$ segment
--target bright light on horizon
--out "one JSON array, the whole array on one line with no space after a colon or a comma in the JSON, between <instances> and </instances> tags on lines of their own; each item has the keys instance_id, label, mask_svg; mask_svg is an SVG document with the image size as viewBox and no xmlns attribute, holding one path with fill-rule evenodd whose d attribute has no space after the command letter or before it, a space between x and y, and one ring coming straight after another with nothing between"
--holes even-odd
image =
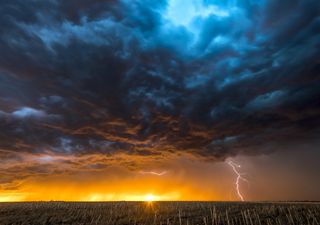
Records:
<instances>
[{"instance_id":1,"label":"bright light on horizon","mask_svg":"<svg viewBox=\"0 0 320 225\"><path fill-rule=\"evenodd\" d=\"M16 202L23 201L24 199L24 195L20 193L12 193L4 194L0 193L0 202Z\"/></svg>"},{"instance_id":2,"label":"bright light on horizon","mask_svg":"<svg viewBox=\"0 0 320 225\"><path fill-rule=\"evenodd\" d=\"M94 202L103 201L143 201L147 202L160 201L172 201L179 200L180 198L180 193L176 193L160 194L149 193L143 194L129 194L131 193L123 194L106 194L94 193L87 197L82 199L82 201L90 201Z\"/></svg>"},{"instance_id":3,"label":"bright light on horizon","mask_svg":"<svg viewBox=\"0 0 320 225\"><path fill-rule=\"evenodd\" d=\"M158 200L159 197L157 196L152 195L154 194L147 194L145 197L145 201L150 202L152 202Z\"/></svg>"}]
</instances>

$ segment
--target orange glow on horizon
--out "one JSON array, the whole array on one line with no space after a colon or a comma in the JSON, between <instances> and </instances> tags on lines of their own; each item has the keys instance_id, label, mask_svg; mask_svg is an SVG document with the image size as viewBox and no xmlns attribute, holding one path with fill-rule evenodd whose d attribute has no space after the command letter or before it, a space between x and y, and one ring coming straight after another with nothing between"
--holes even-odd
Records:
<instances>
[{"instance_id":1,"label":"orange glow on horizon","mask_svg":"<svg viewBox=\"0 0 320 225\"><path fill-rule=\"evenodd\" d=\"M157 196L152 195L154 194L149 194L145 196L144 200L148 202L152 202L156 200L158 197L160 201L160 198Z\"/></svg>"},{"instance_id":2,"label":"orange glow on horizon","mask_svg":"<svg viewBox=\"0 0 320 225\"><path fill-rule=\"evenodd\" d=\"M172 182L166 185L165 183L155 182L154 183L146 181L145 183L143 182L126 182L114 184L106 184L90 185L84 186L60 183L32 184L25 185L21 192L0 191L0 202L38 201L89 201L93 202L104 201L143 201L147 202L162 201L213 200L219 200L219 197L196 189L190 186L184 186L175 184Z\"/></svg>"},{"instance_id":3,"label":"orange glow on horizon","mask_svg":"<svg viewBox=\"0 0 320 225\"><path fill-rule=\"evenodd\" d=\"M104 193L90 193L86 194L81 192L68 191L68 190L58 193L53 192L49 189L47 193L44 193L41 189L39 192L35 192L7 193L0 193L0 202L8 202L31 201L87 201L91 202L108 201L143 201L147 202L160 201L174 201L193 200L197 200L197 196L192 197L189 194L183 195L178 191L169 193L162 194L146 192L145 193L139 192L141 193L112 193L108 192Z\"/></svg>"},{"instance_id":4,"label":"orange glow on horizon","mask_svg":"<svg viewBox=\"0 0 320 225\"><path fill-rule=\"evenodd\" d=\"M104 194L94 193L96 194L91 194L88 198L84 198L83 201L144 201L148 202L159 201L170 201L179 200L179 193L170 193L166 195L159 195L151 193L143 194L122 193L118 194Z\"/></svg>"},{"instance_id":5,"label":"orange glow on horizon","mask_svg":"<svg viewBox=\"0 0 320 225\"><path fill-rule=\"evenodd\" d=\"M24 201L26 194L20 193L0 193L0 202L15 202Z\"/></svg>"},{"instance_id":6,"label":"orange glow on horizon","mask_svg":"<svg viewBox=\"0 0 320 225\"><path fill-rule=\"evenodd\" d=\"M224 178L212 179L214 175L211 171L206 173L202 170L198 170L194 172L187 172L181 169L177 166L168 166L156 167L153 163L153 167L145 167L143 170L129 171L120 167L111 166L102 170L93 170L89 171L85 166L83 170L71 173L63 171L64 167L60 166L61 171L43 176L30 177L17 184L13 183L12 187L0 189L0 202L35 201L140 201L151 202L158 201L214 201L237 200L237 196L229 194L233 192L233 176L229 180L227 176L222 176L219 171L219 176ZM138 171L159 171L160 176L153 173L141 173ZM188 168L188 164L183 164L184 168ZM225 171L230 172L229 168L223 164L228 169ZM164 174L160 171L169 171Z\"/></svg>"}]
</instances>

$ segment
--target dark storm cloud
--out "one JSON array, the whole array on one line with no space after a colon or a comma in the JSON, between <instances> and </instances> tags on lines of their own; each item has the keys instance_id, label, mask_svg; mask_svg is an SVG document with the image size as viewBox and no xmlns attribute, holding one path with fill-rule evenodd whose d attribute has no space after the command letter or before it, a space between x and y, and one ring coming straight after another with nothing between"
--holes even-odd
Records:
<instances>
[{"instance_id":1,"label":"dark storm cloud","mask_svg":"<svg viewBox=\"0 0 320 225\"><path fill-rule=\"evenodd\" d=\"M99 1L18 1L0 1L0 148L7 151L36 153L49 152L68 154L79 154L124 152L128 154L145 156L187 152L207 158L220 159L239 154L259 154L280 149L288 142L300 142L319 139L320 94L319 65L320 29L319 2L314 0L302 1L182 1L178 0L162 1Z\"/></svg>"}]
</instances>

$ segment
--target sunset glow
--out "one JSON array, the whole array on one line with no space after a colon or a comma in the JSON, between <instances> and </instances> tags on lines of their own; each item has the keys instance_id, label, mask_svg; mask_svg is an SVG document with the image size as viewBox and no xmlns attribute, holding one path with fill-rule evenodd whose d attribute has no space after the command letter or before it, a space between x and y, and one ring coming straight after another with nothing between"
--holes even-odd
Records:
<instances>
[{"instance_id":1,"label":"sunset glow","mask_svg":"<svg viewBox=\"0 0 320 225\"><path fill-rule=\"evenodd\" d=\"M144 197L144 201L145 201L149 202L158 201L162 199L158 196L154 196L153 194L148 194ZM141 200L140 198L139 200Z\"/></svg>"}]
</instances>

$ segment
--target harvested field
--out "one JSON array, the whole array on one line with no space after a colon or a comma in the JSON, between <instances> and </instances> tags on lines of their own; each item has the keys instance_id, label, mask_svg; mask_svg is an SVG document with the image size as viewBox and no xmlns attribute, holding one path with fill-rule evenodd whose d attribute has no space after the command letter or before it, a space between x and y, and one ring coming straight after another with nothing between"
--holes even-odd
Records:
<instances>
[{"instance_id":1,"label":"harvested field","mask_svg":"<svg viewBox=\"0 0 320 225\"><path fill-rule=\"evenodd\" d=\"M186 224L220 225L224 224L231 225L261 225L265 224L270 225L276 224L291 225L295 224L304 225L315 225L320 224L320 203L266 203L262 202L257 203L221 202L93 202L30 202L26 203L0 203L0 225L13 224L30 224L34 225L41 224L97 224L110 225L117 224L121 225L142 224L179 225Z\"/></svg>"}]
</instances>

